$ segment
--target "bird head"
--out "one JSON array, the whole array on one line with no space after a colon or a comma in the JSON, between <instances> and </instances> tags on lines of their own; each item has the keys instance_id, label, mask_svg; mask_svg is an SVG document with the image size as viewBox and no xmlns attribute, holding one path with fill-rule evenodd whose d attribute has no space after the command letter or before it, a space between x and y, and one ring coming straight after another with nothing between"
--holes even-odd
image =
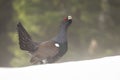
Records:
<instances>
[{"instance_id":1,"label":"bird head","mask_svg":"<svg viewBox=\"0 0 120 80\"><path fill-rule=\"evenodd\" d=\"M72 16L69 16L65 17L63 22L66 24L68 24L68 25L72 23Z\"/></svg>"},{"instance_id":2,"label":"bird head","mask_svg":"<svg viewBox=\"0 0 120 80\"><path fill-rule=\"evenodd\" d=\"M64 22L72 21L72 16L68 16L64 18Z\"/></svg>"}]
</instances>

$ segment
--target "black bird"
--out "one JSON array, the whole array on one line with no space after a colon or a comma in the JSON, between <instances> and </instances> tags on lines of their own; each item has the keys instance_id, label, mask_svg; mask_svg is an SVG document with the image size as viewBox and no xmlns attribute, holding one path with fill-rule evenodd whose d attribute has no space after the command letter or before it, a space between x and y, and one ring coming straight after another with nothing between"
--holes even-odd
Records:
<instances>
[{"instance_id":1,"label":"black bird","mask_svg":"<svg viewBox=\"0 0 120 80\"><path fill-rule=\"evenodd\" d=\"M64 19L60 25L60 31L57 35L57 36L48 41L42 42L34 42L23 26L20 22L17 25L18 34L19 40L19 44L21 49L24 50L29 51L29 52L32 56L30 61L32 64L36 64L40 63L38 64L52 63L56 61L65 54L68 48L67 34L67 30L70 25L72 22L72 17L70 16L65 17Z\"/></svg>"}]
</instances>

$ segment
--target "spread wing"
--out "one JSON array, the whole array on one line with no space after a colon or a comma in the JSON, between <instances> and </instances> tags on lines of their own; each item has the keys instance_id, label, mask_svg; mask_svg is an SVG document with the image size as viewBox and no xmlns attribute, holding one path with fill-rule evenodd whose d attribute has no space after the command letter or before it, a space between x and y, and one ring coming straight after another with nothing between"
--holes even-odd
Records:
<instances>
[{"instance_id":1,"label":"spread wing","mask_svg":"<svg viewBox=\"0 0 120 80\"><path fill-rule=\"evenodd\" d=\"M20 48L23 50L31 51L35 51L37 48L37 43L33 42L30 36L25 29L21 23L19 22L17 25L17 29L18 33L19 41Z\"/></svg>"}]
</instances>

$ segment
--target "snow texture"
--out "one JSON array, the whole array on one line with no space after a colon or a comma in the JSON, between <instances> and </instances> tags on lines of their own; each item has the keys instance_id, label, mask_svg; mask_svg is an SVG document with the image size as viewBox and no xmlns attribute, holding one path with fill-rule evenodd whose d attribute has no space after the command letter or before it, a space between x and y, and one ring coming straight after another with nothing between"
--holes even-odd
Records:
<instances>
[{"instance_id":1,"label":"snow texture","mask_svg":"<svg viewBox=\"0 0 120 80\"><path fill-rule=\"evenodd\" d=\"M97 59L92 60L78 61L70 62L60 63L50 64L40 65L32 66L17 68L0 68L0 80L120 80L120 56L114 56L112 57L108 57Z\"/></svg>"}]
</instances>

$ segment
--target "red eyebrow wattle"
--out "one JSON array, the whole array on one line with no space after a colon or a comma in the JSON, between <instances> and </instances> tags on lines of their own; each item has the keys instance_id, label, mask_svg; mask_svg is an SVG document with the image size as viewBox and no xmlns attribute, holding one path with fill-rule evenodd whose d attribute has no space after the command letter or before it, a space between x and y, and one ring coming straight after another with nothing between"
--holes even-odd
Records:
<instances>
[{"instance_id":1,"label":"red eyebrow wattle","mask_svg":"<svg viewBox=\"0 0 120 80\"><path fill-rule=\"evenodd\" d=\"M68 20L66 19L68 18L64 18L64 21Z\"/></svg>"}]
</instances>

